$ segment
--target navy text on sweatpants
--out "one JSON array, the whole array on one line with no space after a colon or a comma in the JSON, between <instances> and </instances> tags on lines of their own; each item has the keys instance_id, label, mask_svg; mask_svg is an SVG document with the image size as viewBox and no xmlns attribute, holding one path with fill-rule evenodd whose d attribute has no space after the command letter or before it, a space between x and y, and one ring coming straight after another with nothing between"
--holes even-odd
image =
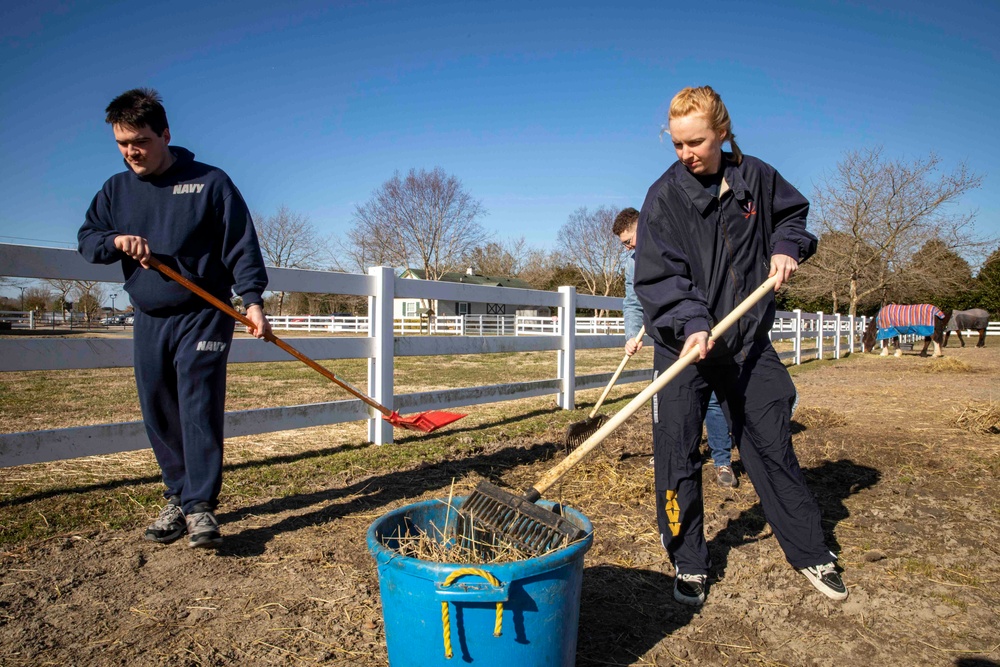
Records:
<instances>
[{"instance_id":1,"label":"navy text on sweatpants","mask_svg":"<svg viewBox=\"0 0 1000 667\"><path fill-rule=\"evenodd\" d=\"M161 470L166 488L165 497L179 496L186 513L197 503L204 502L214 509L221 489L227 360L234 333L234 319L212 307L191 312L159 317L136 311L134 323L134 362L137 387L147 433Z\"/></svg>"}]
</instances>

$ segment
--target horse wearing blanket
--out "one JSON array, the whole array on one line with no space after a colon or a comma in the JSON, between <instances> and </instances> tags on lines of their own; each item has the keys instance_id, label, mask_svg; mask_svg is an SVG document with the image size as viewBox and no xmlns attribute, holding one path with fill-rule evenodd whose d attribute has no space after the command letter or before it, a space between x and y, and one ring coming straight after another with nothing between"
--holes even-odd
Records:
<instances>
[{"instance_id":1,"label":"horse wearing blanket","mask_svg":"<svg viewBox=\"0 0 1000 667\"><path fill-rule=\"evenodd\" d=\"M889 304L881 309L876 318L869 323L863 338L864 352L871 352L876 341L894 340L895 350L894 356L901 357L902 353L899 347L899 335L918 335L924 337L924 347L919 355L926 356L929 344L933 341L935 346L934 357L942 357L941 347L946 319L945 313L935 306L927 304L903 305ZM881 356L888 356L888 346L883 341Z\"/></svg>"},{"instance_id":2,"label":"horse wearing blanket","mask_svg":"<svg viewBox=\"0 0 1000 667\"><path fill-rule=\"evenodd\" d=\"M966 344L962 336L962 331L967 330L977 331L980 336L976 348L985 347L985 338L989 320L989 312L982 309L971 309L969 310L954 310L947 322L944 340L942 347L946 347L951 333L954 332L957 336L962 347Z\"/></svg>"}]
</instances>

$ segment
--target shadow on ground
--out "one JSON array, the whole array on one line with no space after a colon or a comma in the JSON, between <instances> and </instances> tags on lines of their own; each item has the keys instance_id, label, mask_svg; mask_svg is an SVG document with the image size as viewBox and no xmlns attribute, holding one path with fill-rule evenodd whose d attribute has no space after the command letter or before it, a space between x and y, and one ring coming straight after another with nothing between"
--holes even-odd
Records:
<instances>
[{"instance_id":1,"label":"shadow on ground","mask_svg":"<svg viewBox=\"0 0 1000 667\"><path fill-rule=\"evenodd\" d=\"M601 565L584 569L577 653L577 665L630 665L668 636L691 621L698 609L676 603L672 596L673 578L658 572L610 565Z\"/></svg>"},{"instance_id":2,"label":"shadow on ground","mask_svg":"<svg viewBox=\"0 0 1000 667\"><path fill-rule=\"evenodd\" d=\"M844 502L847 498L861 490L876 486L882 474L874 468L857 464L849 460L827 461L816 467L802 469L810 489L816 497L820 506L826 544L835 553L839 553L840 547L834 532L836 525L851 515ZM713 564L711 578L717 578L725 571L730 551L742 545L770 537L771 533L761 534L766 525L762 508L759 502L742 512L714 537L708 544Z\"/></svg>"}]
</instances>

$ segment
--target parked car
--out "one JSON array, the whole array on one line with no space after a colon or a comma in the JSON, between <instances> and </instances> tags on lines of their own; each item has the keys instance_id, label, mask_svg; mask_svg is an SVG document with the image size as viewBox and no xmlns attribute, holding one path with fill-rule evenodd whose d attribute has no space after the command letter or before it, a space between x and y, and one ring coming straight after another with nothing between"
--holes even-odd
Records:
<instances>
[{"instance_id":1,"label":"parked car","mask_svg":"<svg viewBox=\"0 0 1000 667\"><path fill-rule=\"evenodd\" d=\"M129 315L125 317L123 324L130 326L133 325L134 321L134 317L133 315Z\"/></svg>"}]
</instances>

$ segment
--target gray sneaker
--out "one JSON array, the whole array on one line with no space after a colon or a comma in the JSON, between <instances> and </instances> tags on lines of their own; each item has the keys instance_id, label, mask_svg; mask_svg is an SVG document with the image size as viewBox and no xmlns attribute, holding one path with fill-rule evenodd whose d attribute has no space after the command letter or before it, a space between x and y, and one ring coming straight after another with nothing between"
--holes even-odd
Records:
<instances>
[{"instance_id":1,"label":"gray sneaker","mask_svg":"<svg viewBox=\"0 0 1000 667\"><path fill-rule=\"evenodd\" d=\"M729 466L716 466L715 468L717 476L717 484L723 487L730 488L734 488L738 487L739 483L731 467Z\"/></svg>"},{"instance_id":2,"label":"gray sneaker","mask_svg":"<svg viewBox=\"0 0 1000 667\"><path fill-rule=\"evenodd\" d=\"M144 539L165 544L169 544L184 535L187 530L185 523L185 517L181 506L179 497L173 495L161 511L156 521L147 528L144 535Z\"/></svg>"},{"instance_id":3,"label":"gray sneaker","mask_svg":"<svg viewBox=\"0 0 1000 667\"><path fill-rule=\"evenodd\" d=\"M222 542L222 537L218 527L218 523L214 514L205 503L199 503L193 507L186 517L187 529L189 536L189 546L195 548L210 548L219 546Z\"/></svg>"}]
</instances>

